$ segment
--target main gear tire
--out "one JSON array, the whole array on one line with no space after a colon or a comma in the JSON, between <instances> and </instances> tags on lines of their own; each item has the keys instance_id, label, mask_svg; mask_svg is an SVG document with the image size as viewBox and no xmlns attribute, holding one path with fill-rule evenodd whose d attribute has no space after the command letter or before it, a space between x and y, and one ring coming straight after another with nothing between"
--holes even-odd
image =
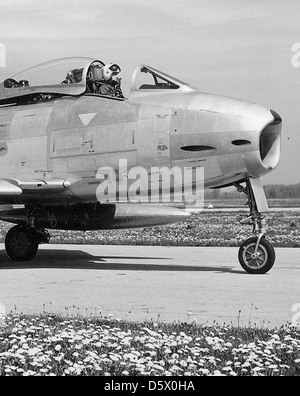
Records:
<instances>
[{"instance_id":1,"label":"main gear tire","mask_svg":"<svg viewBox=\"0 0 300 396\"><path fill-rule=\"evenodd\" d=\"M5 248L8 255L12 260L17 262L24 261L31 261L36 255L38 251L39 244L33 233L29 232L31 231L25 227L15 226L7 233L5 241Z\"/></svg>"}]
</instances>

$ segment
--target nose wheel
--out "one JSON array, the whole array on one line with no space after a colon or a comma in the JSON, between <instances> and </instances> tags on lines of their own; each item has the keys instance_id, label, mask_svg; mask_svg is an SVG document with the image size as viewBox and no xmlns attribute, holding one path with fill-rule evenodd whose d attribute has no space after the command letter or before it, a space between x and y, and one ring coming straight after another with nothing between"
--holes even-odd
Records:
<instances>
[{"instance_id":1,"label":"nose wheel","mask_svg":"<svg viewBox=\"0 0 300 396\"><path fill-rule=\"evenodd\" d=\"M246 180L246 189L237 183L236 187L240 193L241 192L246 194L248 198L248 204L250 208L250 213L240 222L243 224L249 224L253 226L253 232L254 236L245 241L241 246L239 250L239 261L243 269L250 274L257 274L259 275L268 273L273 268L276 259L276 255L274 247L265 237L267 229L267 219L266 215L262 214L259 209L263 207L264 213L268 208L267 202L263 188L257 181L254 184L256 188L252 188L251 179Z\"/></svg>"},{"instance_id":2,"label":"nose wheel","mask_svg":"<svg viewBox=\"0 0 300 396\"><path fill-rule=\"evenodd\" d=\"M270 271L273 267L275 263L276 258L276 254L274 248L270 242L263 236L259 241L257 237L253 237L245 241L240 248L239 253L239 261L243 269L250 274L265 274Z\"/></svg>"}]
</instances>

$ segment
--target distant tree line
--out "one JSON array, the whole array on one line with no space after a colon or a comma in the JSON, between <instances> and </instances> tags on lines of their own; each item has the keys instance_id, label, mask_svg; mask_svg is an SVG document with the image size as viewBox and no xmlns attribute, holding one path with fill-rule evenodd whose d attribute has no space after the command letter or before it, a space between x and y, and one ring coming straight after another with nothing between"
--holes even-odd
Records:
<instances>
[{"instance_id":1,"label":"distant tree line","mask_svg":"<svg viewBox=\"0 0 300 396\"><path fill-rule=\"evenodd\" d=\"M266 194L268 199L295 199L300 198L300 182L299 184L289 185L269 185L265 186L265 188Z\"/></svg>"},{"instance_id":2,"label":"distant tree line","mask_svg":"<svg viewBox=\"0 0 300 396\"><path fill-rule=\"evenodd\" d=\"M264 188L268 199L300 199L300 182L299 184L289 185L277 184L279 185L266 185ZM227 190L221 189L209 190L205 192L205 200L216 200L237 199L244 198L244 195L240 193L234 188L230 189L225 189Z\"/></svg>"}]
</instances>

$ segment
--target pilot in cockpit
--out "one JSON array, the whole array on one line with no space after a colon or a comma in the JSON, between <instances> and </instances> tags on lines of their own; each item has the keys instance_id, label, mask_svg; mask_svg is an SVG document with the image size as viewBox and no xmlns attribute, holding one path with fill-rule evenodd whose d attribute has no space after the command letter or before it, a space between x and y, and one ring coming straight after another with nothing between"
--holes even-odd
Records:
<instances>
[{"instance_id":1,"label":"pilot in cockpit","mask_svg":"<svg viewBox=\"0 0 300 396\"><path fill-rule=\"evenodd\" d=\"M87 90L91 93L101 95L109 96L119 98L124 98L121 87L121 79L117 77L121 71L121 69L118 65L114 64L108 64L102 67L98 65L92 65L89 71L87 81Z\"/></svg>"}]
</instances>

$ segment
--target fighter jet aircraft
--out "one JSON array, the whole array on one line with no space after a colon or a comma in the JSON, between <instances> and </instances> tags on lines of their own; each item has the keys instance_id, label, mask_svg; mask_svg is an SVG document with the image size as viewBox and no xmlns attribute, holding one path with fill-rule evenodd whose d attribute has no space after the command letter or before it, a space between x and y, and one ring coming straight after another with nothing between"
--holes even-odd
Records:
<instances>
[{"instance_id":1,"label":"fighter jet aircraft","mask_svg":"<svg viewBox=\"0 0 300 396\"><path fill-rule=\"evenodd\" d=\"M105 65L102 61L88 58L66 58L39 65L4 80L0 85L0 202L7 209L0 211L0 219L16 225L6 234L5 245L8 256L14 261L30 261L36 256L40 244L49 243L51 229L88 231L148 227L167 224L187 219L189 215L186 211L170 206L126 202L123 194L104 194L103 183L109 188L109 176L104 174L105 169L112 171L115 180L121 182L128 181L128 173L122 174L119 169L120 160L126 160L129 171L135 167L141 167L150 173L152 168L204 169L204 188L219 188L233 186L247 195L250 211L245 221L253 226L253 236L239 248L239 261L243 268L250 274L265 274L272 268L275 262L275 250L266 237L266 228L268 205L260 178L274 170L279 162L282 119L276 112L259 105L229 98L202 93L197 89L149 66L141 65L134 71L129 98L124 98L119 84L117 89L112 89L108 95L101 93L102 76ZM146 190L155 182L161 192L160 179L150 177ZM197 187L197 180L192 180L193 188ZM128 191L133 184L126 183Z\"/></svg>"}]
</instances>

